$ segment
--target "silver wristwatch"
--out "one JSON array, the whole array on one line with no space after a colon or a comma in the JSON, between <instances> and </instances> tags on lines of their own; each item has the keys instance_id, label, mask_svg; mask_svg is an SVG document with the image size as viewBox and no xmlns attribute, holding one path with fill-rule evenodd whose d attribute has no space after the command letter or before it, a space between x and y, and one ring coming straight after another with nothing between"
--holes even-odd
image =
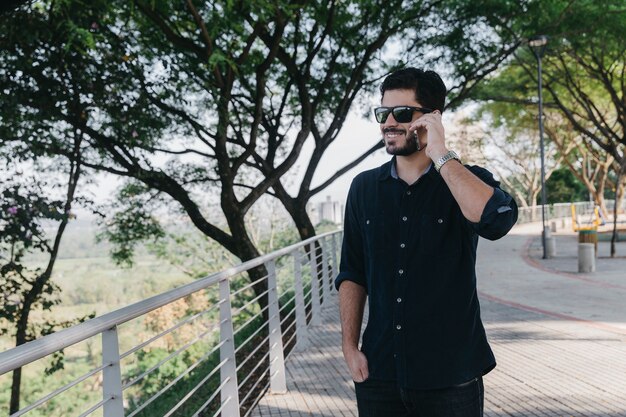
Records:
<instances>
[{"instance_id":1,"label":"silver wristwatch","mask_svg":"<svg viewBox=\"0 0 626 417\"><path fill-rule=\"evenodd\" d=\"M461 162L460 158L456 152L452 151L449 151L437 160L435 162L434 166L437 172L440 172L440 170L444 164L453 159L457 160L457 161Z\"/></svg>"}]
</instances>

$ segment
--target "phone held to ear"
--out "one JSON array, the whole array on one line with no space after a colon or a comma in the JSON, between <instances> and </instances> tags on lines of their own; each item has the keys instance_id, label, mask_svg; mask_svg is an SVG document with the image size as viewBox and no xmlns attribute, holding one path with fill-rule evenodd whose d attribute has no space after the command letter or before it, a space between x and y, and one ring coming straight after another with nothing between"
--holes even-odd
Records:
<instances>
[{"instance_id":1,"label":"phone held to ear","mask_svg":"<svg viewBox=\"0 0 626 417\"><path fill-rule=\"evenodd\" d=\"M417 132L417 130L413 130L412 133L412 134L417 146L417 151L420 151L422 148Z\"/></svg>"}]
</instances>

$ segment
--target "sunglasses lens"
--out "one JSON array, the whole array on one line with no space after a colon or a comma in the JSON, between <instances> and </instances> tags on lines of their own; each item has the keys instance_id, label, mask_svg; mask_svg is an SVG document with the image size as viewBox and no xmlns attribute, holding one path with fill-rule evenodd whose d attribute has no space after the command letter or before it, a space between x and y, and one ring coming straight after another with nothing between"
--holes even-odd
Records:
<instances>
[{"instance_id":1,"label":"sunglasses lens","mask_svg":"<svg viewBox=\"0 0 626 417\"><path fill-rule=\"evenodd\" d=\"M398 123L406 123L411 122L414 110L412 109L414 108L406 107L396 107L393 111L393 115L395 119Z\"/></svg>"},{"instance_id":2,"label":"sunglasses lens","mask_svg":"<svg viewBox=\"0 0 626 417\"><path fill-rule=\"evenodd\" d=\"M391 109L385 108L378 108L374 111L375 113L375 117L378 123L384 123L387 119L388 115L391 113Z\"/></svg>"}]
</instances>

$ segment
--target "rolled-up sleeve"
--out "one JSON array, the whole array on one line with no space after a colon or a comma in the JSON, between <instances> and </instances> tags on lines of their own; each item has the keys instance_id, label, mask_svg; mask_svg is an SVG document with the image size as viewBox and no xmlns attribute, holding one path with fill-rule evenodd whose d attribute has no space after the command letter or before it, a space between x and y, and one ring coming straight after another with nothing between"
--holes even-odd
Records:
<instances>
[{"instance_id":1,"label":"rolled-up sleeve","mask_svg":"<svg viewBox=\"0 0 626 417\"><path fill-rule=\"evenodd\" d=\"M514 199L507 193L501 189L499 181L496 181L491 173L485 169L473 165L470 170L484 182L494 188L494 192L492 196L488 201L485 207L478 223L470 223L471 226L479 236L491 240L496 240L502 237L508 233L516 222L518 217L518 208Z\"/></svg>"},{"instance_id":2,"label":"rolled-up sleeve","mask_svg":"<svg viewBox=\"0 0 626 417\"><path fill-rule=\"evenodd\" d=\"M335 286L338 290L342 282L348 280L356 283L367 289L364 270L364 260L362 231L359 226L356 199L356 189L354 181L349 192L345 211L343 241L341 250L340 271L335 280Z\"/></svg>"}]
</instances>

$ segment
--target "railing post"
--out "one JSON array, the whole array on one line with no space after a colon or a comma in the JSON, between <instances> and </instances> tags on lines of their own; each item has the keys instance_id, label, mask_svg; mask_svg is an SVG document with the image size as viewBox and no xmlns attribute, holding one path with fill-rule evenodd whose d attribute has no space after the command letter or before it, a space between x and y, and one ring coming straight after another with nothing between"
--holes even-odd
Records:
<instances>
[{"instance_id":1,"label":"railing post","mask_svg":"<svg viewBox=\"0 0 626 417\"><path fill-rule=\"evenodd\" d=\"M302 279L302 260L300 250L296 250L293 252L294 266L295 298L296 330L296 338L297 342L295 349L300 351L305 350L310 346L307 323L306 320L306 309L303 284Z\"/></svg>"},{"instance_id":2,"label":"railing post","mask_svg":"<svg viewBox=\"0 0 626 417\"><path fill-rule=\"evenodd\" d=\"M335 279L339 272L338 258L336 237L339 237L338 233L335 233L331 235L332 241L333 271L333 277L332 282Z\"/></svg>"},{"instance_id":3,"label":"railing post","mask_svg":"<svg viewBox=\"0 0 626 417\"><path fill-rule=\"evenodd\" d=\"M310 255L311 277L311 285L312 307L311 325L320 325L321 323L319 282L318 278L317 273L318 268L315 250L315 242L310 242Z\"/></svg>"},{"instance_id":4,"label":"railing post","mask_svg":"<svg viewBox=\"0 0 626 417\"><path fill-rule=\"evenodd\" d=\"M230 298L230 283L228 279L224 279L219 282L220 304L220 341L222 344L220 348L220 360L223 364L220 369L220 376L222 389L220 393L221 397L222 415L240 417L235 351L234 342L234 336Z\"/></svg>"},{"instance_id":5,"label":"railing post","mask_svg":"<svg viewBox=\"0 0 626 417\"><path fill-rule=\"evenodd\" d=\"M270 389L273 394L283 394L287 392L285 372L285 365L279 304L276 277L275 261L271 260L265 264L268 272L268 303L269 325L270 363Z\"/></svg>"},{"instance_id":6,"label":"railing post","mask_svg":"<svg viewBox=\"0 0 626 417\"><path fill-rule=\"evenodd\" d=\"M330 295L332 291L332 286L330 280L329 266L328 257L328 246L325 238L321 238L320 243L322 255L322 274L323 282L324 302L324 306L327 307L330 303Z\"/></svg>"},{"instance_id":7,"label":"railing post","mask_svg":"<svg viewBox=\"0 0 626 417\"><path fill-rule=\"evenodd\" d=\"M117 331L117 327L113 327L102 333L102 364L107 366L103 370L103 400L105 401L103 407L103 415L106 417L123 417L124 413L123 398L120 363L119 344Z\"/></svg>"}]
</instances>

